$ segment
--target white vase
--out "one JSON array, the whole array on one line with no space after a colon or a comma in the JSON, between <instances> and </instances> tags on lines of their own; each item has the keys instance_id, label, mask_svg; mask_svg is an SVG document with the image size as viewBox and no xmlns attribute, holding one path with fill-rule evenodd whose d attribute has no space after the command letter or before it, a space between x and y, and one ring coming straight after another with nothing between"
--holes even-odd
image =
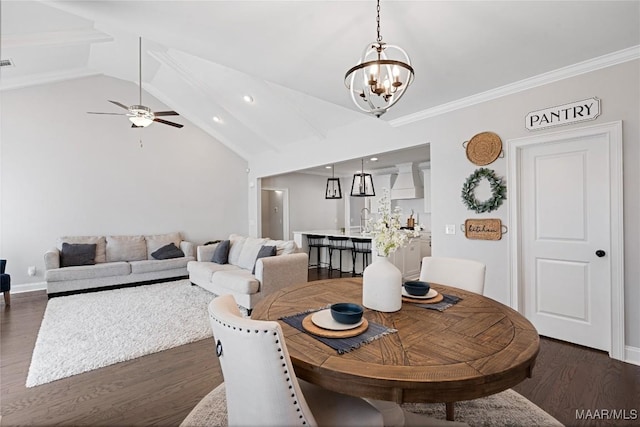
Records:
<instances>
[{"instance_id":1,"label":"white vase","mask_svg":"<svg viewBox=\"0 0 640 427\"><path fill-rule=\"evenodd\" d=\"M366 267L363 273L363 305L373 310L384 312L394 312L400 310L402 306L402 275L399 269L390 261L388 257L380 256L376 256L373 263Z\"/></svg>"}]
</instances>

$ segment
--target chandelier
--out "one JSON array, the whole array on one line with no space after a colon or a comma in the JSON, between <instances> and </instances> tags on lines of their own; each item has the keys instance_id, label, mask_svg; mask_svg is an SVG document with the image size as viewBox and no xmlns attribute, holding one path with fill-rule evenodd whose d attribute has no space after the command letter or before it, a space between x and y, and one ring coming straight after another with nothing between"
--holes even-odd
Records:
<instances>
[{"instance_id":1,"label":"chandelier","mask_svg":"<svg viewBox=\"0 0 640 427\"><path fill-rule=\"evenodd\" d=\"M400 47L383 43L380 31L380 0L377 0L377 40L366 47L362 57L357 65L348 70L345 76L345 85L349 89L352 100L357 107L361 110L379 117L397 102L403 95L406 89L412 82L414 78L414 72L408 54Z\"/></svg>"}]
</instances>

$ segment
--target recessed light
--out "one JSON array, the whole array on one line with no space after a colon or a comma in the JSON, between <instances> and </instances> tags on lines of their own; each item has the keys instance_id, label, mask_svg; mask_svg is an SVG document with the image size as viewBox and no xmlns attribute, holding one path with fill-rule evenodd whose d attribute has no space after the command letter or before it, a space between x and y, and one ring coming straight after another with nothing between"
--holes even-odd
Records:
<instances>
[{"instance_id":1,"label":"recessed light","mask_svg":"<svg viewBox=\"0 0 640 427\"><path fill-rule=\"evenodd\" d=\"M332 169L332 166L328 165L329 166L325 166L326 169Z\"/></svg>"},{"instance_id":2,"label":"recessed light","mask_svg":"<svg viewBox=\"0 0 640 427\"><path fill-rule=\"evenodd\" d=\"M252 96L248 95L244 95L243 98L244 101L248 103L253 103L254 100Z\"/></svg>"},{"instance_id":3,"label":"recessed light","mask_svg":"<svg viewBox=\"0 0 640 427\"><path fill-rule=\"evenodd\" d=\"M377 157L373 157L369 159L371 160L370 161L374 162L379 160L378 159Z\"/></svg>"},{"instance_id":4,"label":"recessed light","mask_svg":"<svg viewBox=\"0 0 640 427\"><path fill-rule=\"evenodd\" d=\"M212 120L217 123L221 123L223 122L221 118L218 116L213 116Z\"/></svg>"}]
</instances>

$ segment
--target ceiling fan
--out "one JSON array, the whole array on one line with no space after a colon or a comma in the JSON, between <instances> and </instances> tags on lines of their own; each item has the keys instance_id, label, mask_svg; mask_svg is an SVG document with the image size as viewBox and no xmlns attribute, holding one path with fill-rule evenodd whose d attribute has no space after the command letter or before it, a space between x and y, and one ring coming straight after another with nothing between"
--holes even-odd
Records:
<instances>
[{"instance_id":1,"label":"ceiling fan","mask_svg":"<svg viewBox=\"0 0 640 427\"><path fill-rule=\"evenodd\" d=\"M183 125L158 118L160 116L180 115L174 111L166 111L152 112L150 108L142 104L142 40L139 36L139 104L128 106L116 101L110 100L108 101L128 111L127 113L88 112L88 114L119 115L126 115L132 123L132 128L141 128L146 127L155 122L161 123L179 128L183 128Z\"/></svg>"}]
</instances>

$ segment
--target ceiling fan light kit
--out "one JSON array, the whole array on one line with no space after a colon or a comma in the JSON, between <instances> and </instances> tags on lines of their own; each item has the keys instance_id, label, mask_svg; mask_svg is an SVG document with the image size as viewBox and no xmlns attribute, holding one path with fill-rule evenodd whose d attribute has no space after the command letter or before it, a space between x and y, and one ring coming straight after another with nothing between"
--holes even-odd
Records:
<instances>
[{"instance_id":1,"label":"ceiling fan light kit","mask_svg":"<svg viewBox=\"0 0 640 427\"><path fill-rule=\"evenodd\" d=\"M155 118L154 114L148 107L141 105L134 105L129 107L129 113L130 111L129 120L137 127L147 127L152 123Z\"/></svg>"},{"instance_id":2,"label":"ceiling fan light kit","mask_svg":"<svg viewBox=\"0 0 640 427\"><path fill-rule=\"evenodd\" d=\"M379 117L390 109L404 94L407 88L412 82L414 78L414 70L411 65L410 59L406 51L397 46L384 43L380 32L380 0L377 0L377 40L366 47L358 64L348 70L345 76L345 85L350 91L351 98L358 109Z\"/></svg>"},{"instance_id":3,"label":"ceiling fan light kit","mask_svg":"<svg viewBox=\"0 0 640 427\"><path fill-rule=\"evenodd\" d=\"M124 115L126 115L132 123L132 128L143 128L149 126L154 122L158 122L178 128L182 128L184 125L158 118L158 116L180 115L177 112L173 111L152 112L150 108L142 104L142 40L139 36L139 104L128 106L116 101L110 100L108 101L124 109L128 110L128 113L110 113L88 112L90 114Z\"/></svg>"}]
</instances>

